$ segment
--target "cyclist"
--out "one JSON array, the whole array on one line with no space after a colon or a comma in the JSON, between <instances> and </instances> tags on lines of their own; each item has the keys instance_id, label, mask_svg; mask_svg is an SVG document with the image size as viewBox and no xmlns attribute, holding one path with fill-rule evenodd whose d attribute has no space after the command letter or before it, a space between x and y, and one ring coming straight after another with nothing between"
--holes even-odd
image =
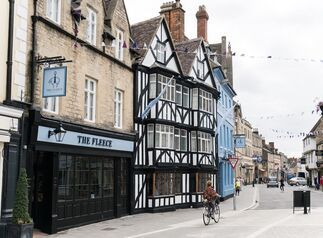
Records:
<instances>
[{"instance_id":1,"label":"cyclist","mask_svg":"<svg viewBox=\"0 0 323 238\"><path fill-rule=\"evenodd\" d=\"M213 189L212 183L211 181L207 181L206 189L205 190L203 196L205 200L206 198L208 205L209 210L211 207L211 214L213 214L214 210L214 205L213 201L215 201L219 196L219 194L215 192L214 187Z\"/></svg>"}]
</instances>

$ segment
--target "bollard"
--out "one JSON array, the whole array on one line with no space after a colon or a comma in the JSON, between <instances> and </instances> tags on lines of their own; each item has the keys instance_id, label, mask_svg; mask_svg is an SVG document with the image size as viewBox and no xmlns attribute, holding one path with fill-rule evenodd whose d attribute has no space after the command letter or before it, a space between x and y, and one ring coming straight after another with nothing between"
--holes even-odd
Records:
<instances>
[{"instance_id":1,"label":"bollard","mask_svg":"<svg viewBox=\"0 0 323 238\"><path fill-rule=\"evenodd\" d=\"M304 214L309 214L307 212L307 208L306 195L306 191L303 191L303 196L304 210Z\"/></svg>"}]
</instances>

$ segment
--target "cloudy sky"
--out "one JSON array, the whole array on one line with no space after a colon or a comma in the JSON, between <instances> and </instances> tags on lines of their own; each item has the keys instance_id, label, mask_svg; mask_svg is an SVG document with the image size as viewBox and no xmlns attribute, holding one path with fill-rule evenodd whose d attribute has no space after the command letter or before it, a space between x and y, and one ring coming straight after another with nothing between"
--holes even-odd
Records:
<instances>
[{"instance_id":1,"label":"cloudy sky","mask_svg":"<svg viewBox=\"0 0 323 238\"><path fill-rule=\"evenodd\" d=\"M195 16L199 5L205 5L209 14L208 37L210 43L219 43L223 35L231 42L233 52L237 52L234 58L234 87L238 95L236 98L242 106L243 117L250 121L254 128L258 128L261 134L266 137L266 142L274 141L277 148L286 155L300 157L302 153L302 138L299 134L308 132L319 118L319 114L311 112L316 109L317 102L323 100L323 2L319 0L242 0L180 0L186 13L185 18L186 35L190 38L196 38L196 20ZM131 24L158 16L161 4L167 1L159 0L125 0L128 13Z\"/></svg>"}]
</instances>

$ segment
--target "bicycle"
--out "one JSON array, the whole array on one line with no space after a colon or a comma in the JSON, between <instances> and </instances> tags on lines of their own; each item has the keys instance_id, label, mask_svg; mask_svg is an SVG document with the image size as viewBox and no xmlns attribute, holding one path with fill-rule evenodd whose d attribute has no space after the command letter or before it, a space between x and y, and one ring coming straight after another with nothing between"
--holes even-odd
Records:
<instances>
[{"instance_id":1,"label":"bicycle","mask_svg":"<svg viewBox=\"0 0 323 238\"><path fill-rule=\"evenodd\" d=\"M204 207L203 210L203 221L205 225L208 225L210 222L211 218L216 222L214 223L218 223L220 218L220 209L218 199L214 200L215 201L209 202L209 201L205 199L203 202ZM213 203L214 207L214 209L213 210L210 204L211 203Z\"/></svg>"}]
</instances>

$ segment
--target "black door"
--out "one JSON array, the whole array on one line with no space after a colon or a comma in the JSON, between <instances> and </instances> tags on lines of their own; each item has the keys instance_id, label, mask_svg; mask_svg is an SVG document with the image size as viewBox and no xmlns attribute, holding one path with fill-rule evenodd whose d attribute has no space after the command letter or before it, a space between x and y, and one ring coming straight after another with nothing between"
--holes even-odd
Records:
<instances>
[{"instance_id":1,"label":"black door","mask_svg":"<svg viewBox=\"0 0 323 238\"><path fill-rule=\"evenodd\" d=\"M34 226L44 232L49 233L51 232L51 216L52 206L51 208L52 200L52 195L53 173L53 154L48 152L39 152L37 156L34 160L34 187L32 216L34 221Z\"/></svg>"},{"instance_id":2,"label":"black door","mask_svg":"<svg viewBox=\"0 0 323 238\"><path fill-rule=\"evenodd\" d=\"M115 168L117 176L116 191L116 205L117 209L116 213L116 217L119 217L124 215L129 214L130 201L129 200L129 175L128 177L129 171L129 166L128 168L129 162L128 164L129 159L125 158L116 158L116 164Z\"/></svg>"}]
</instances>

